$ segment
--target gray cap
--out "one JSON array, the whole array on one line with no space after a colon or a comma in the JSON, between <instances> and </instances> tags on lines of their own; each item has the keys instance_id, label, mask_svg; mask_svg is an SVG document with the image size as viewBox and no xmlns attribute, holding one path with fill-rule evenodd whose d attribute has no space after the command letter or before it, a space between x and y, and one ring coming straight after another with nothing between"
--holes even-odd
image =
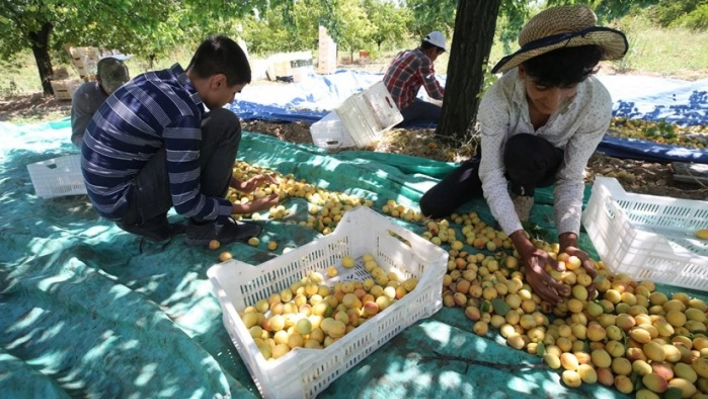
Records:
<instances>
[{"instance_id":1,"label":"gray cap","mask_svg":"<svg viewBox=\"0 0 708 399\"><path fill-rule=\"evenodd\" d=\"M128 69L126 65L122 61L112 57L105 57L98 62L97 69L97 74L100 79L103 89L109 94L111 94L130 79Z\"/></svg>"}]
</instances>

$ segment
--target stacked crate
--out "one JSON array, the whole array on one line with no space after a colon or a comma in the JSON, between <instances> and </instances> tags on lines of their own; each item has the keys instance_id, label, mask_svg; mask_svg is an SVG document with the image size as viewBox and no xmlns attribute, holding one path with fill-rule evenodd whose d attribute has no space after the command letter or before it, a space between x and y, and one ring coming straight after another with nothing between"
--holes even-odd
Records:
<instances>
[{"instance_id":1,"label":"stacked crate","mask_svg":"<svg viewBox=\"0 0 708 399\"><path fill-rule=\"evenodd\" d=\"M75 92L84 81L80 79L64 79L62 80L51 80L50 83L51 84L55 99L58 101L71 101Z\"/></svg>"},{"instance_id":2,"label":"stacked crate","mask_svg":"<svg viewBox=\"0 0 708 399\"><path fill-rule=\"evenodd\" d=\"M96 75L97 71L97 64L101 56L99 49L95 47L69 47L68 50L72 59L72 63L81 77L90 77Z\"/></svg>"},{"instance_id":3,"label":"stacked crate","mask_svg":"<svg viewBox=\"0 0 708 399\"><path fill-rule=\"evenodd\" d=\"M333 39L329 36L325 27L321 26L319 28L318 57L317 73L322 74L331 74L336 70L337 64L337 46Z\"/></svg>"}]
</instances>

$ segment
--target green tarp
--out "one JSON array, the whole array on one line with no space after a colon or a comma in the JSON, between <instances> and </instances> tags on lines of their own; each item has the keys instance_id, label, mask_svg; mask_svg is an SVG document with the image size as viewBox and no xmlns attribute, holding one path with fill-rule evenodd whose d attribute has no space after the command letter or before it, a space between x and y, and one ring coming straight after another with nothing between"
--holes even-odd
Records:
<instances>
[{"instance_id":1,"label":"green tarp","mask_svg":"<svg viewBox=\"0 0 708 399\"><path fill-rule=\"evenodd\" d=\"M218 304L205 273L217 261L218 252L187 246L178 238L162 252L158 244L148 244L139 252L139 240L98 217L84 195L43 200L35 196L26 165L76 152L71 143L68 119L54 123L22 126L0 124L0 381L0 397L15 398L163 398L258 397L258 392L225 329ZM472 324L459 309L445 308L432 317L416 323L339 378L321 394L319 398L444 398L578 397L609 398L622 396L597 384L576 390L563 387L555 371L527 370L509 371L454 362L417 361L435 351L504 364L539 363L541 359L506 347L492 334L484 339L472 333ZM455 165L404 156L365 152L344 152L331 156L316 147L286 144L264 135L245 133L238 159L300 178L324 188L357 195L373 200L377 210L390 198L414 208L422 194ZM266 220L262 243L257 249L242 243L225 247L239 260L256 265L276 256L265 249L265 242L276 237L282 247L299 246L319 237L313 229ZM534 212L534 221L552 233L551 191L540 190ZM464 211L475 210L491 223L487 205L481 200L468 204ZM303 200L291 200L286 204L304 215ZM401 222L407 227L422 233L422 227ZM179 215L170 215L171 220L180 220Z\"/></svg>"}]
</instances>

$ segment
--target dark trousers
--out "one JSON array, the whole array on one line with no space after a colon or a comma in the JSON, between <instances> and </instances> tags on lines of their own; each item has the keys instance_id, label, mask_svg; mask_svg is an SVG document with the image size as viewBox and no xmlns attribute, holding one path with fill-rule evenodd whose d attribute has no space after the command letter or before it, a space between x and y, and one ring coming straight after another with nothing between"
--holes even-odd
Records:
<instances>
[{"instance_id":1,"label":"dark trousers","mask_svg":"<svg viewBox=\"0 0 708 399\"><path fill-rule=\"evenodd\" d=\"M437 124L441 115L441 107L435 104L421 100L416 98L412 104L402 110L401 113L403 117L403 121L398 124L397 127L405 127L413 125L426 124L430 124L431 127Z\"/></svg>"},{"instance_id":2,"label":"dark trousers","mask_svg":"<svg viewBox=\"0 0 708 399\"><path fill-rule=\"evenodd\" d=\"M555 147L546 140L530 134L516 134L506 142L504 153L504 164L512 193L523 196L533 196L536 187L547 187L554 183L556 174L564 159L564 151ZM479 177L479 165L481 157L481 150L474 157L466 161L443 180L424 194L420 201L421 212L426 216L439 217L445 217L469 200L483 196L482 183Z\"/></svg>"},{"instance_id":3,"label":"dark trousers","mask_svg":"<svg viewBox=\"0 0 708 399\"><path fill-rule=\"evenodd\" d=\"M211 197L225 197L228 191L230 181L241 138L241 124L236 114L229 110L222 108L209 111L202 121L202 138L199 158L201 171L200 176L200 194ZM173 205L170 190L165 147L156 152L156 153L136 175L134 188L131 194L127 212L121 222L129 225L142 224L156 218L163 218Z\"/></svg>"}]
</instances>

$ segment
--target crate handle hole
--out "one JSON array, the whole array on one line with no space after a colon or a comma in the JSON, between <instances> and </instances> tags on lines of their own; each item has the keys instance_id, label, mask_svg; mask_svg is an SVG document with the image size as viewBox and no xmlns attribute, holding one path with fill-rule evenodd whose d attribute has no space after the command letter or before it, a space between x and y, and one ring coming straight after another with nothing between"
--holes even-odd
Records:
<instances>
[{"instance_id":1,"label":"crate handle hole","mask_svg":"<svg viewBox=\"0 0 708 399\"><path fill-rule=\"evenodd\" d=\"M50 164L46 165L46 166L48 169L52 169L52 170L57 168L58 166L54 163Z\"/></svg>"},{"instance_id":2,"label":"crate handle hole","mask_svg":"<svg viewBox=\"0 0 708 399\"><path fill-rule=\"evenodd\" d=\"M615 219L615 213L612 209L612 204L611 200L607 199L609 200L605 201L604 205L602 208L606 215L611 219Z\"/></svg>"},{"instance_id":3,"label":"crate handle hole","mask_svg":"<svg viewBox=\"0 0 708 399\"><path fill-rule=\"evenodd\" d=\"M391 99L389 97L385 97L386 102L389 107L389 108L393 108L393 104L392 106Z\"/></svg>"}]
</instances>

